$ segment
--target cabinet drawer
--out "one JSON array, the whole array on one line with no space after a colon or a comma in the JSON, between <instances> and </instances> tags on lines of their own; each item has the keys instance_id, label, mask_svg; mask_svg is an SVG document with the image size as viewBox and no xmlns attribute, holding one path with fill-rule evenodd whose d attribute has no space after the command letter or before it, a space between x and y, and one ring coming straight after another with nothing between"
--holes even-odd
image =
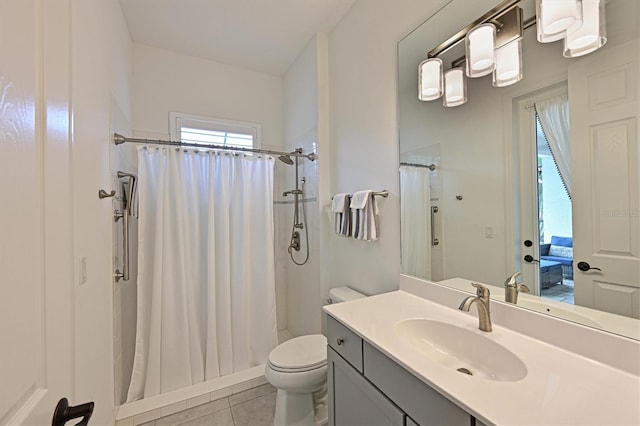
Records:
<instances>
[{"instance_id":1,"label":"cabinet drawer","mask_svg":"<svg viewBox=\"0 0 640 426\"><path fill-rule=\"evenodd\" d=\"M327 333L329 346L339 354L361 373L363 372L362 339L335 319L328 315L327 318Z\"/></svg>"},{"instance_id":2,"label":"cabinet drawer","mask_svg":"<svg viewBox=\"0 0 640 426\"><path fill-rule=\"evenodd\" d=\"M469 414L428 386L398 364L393 361L365 341L364 346L364 376L379 389L401 409L417 423L422 426L437 425L453 425L468 426L472 424L472 418Z\"/></svg>"}]
</instances>

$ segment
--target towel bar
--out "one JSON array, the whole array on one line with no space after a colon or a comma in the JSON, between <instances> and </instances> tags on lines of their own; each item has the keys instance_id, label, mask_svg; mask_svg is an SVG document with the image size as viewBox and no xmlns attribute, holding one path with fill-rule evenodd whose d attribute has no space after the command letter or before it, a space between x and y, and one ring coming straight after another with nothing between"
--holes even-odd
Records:
<instances>
[{"instance_id":1,"label":"towel bar","mask_svg":"<svg viewBox=\"0 0 640 426\"><path fill-rule=\"evenodd\" d=\"M385 198L386 198L390 195L389 194L388 190L383 190L375 192L377 191L372 192L372 195L375 196L381 196ZM333 200L334 197L332 195L331 199Z\"/></svg>"}]
</instances>

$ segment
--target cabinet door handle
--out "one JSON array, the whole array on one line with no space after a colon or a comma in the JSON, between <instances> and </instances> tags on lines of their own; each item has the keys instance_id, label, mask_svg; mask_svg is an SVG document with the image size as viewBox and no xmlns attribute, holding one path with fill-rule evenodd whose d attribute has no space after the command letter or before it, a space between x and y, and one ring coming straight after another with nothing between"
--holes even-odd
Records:
<instances>
[{"instance_id":1,"label":"cabinet door handle","mask_svg":"<svg viewBox=\"0 0 640 426\"><path fill-rule=\"evenodd\" d=\"M337 345L342 345L344 343L344 339L342 338L337 338L336 343L337 341Z\"/></svg>"}]
</instances>

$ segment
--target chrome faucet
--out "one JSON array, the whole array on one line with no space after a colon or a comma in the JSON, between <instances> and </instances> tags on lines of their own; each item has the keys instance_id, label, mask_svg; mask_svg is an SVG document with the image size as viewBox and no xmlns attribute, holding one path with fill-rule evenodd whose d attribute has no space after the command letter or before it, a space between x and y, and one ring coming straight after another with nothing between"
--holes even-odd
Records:
<instances>
[{"instance_id":1,"label":"chrome faucet","mask_svg":"<svg viewBox=\"0 0 640 426\"><path fill-rule=\"evenodd\" d=\"M482 331L488 332L492 331L492 327L490 315L490 292L488 288L478 283L472 283L472 286L476 288L476 296L469 296L463 300L458 309L468 312L472 304L475 303L478 309L479 329Z\"/></svg>"},{"instance_id":2,"label":"chrome faucet","mask_svg":"<svg viewBox=\"0 0 640 426\"><path fill-rule=\"evenodd\" d=\"M505 291L505 301L510 303L517 304L518 295L520 291L521 292L530 293L530 289L524 284L517 284L516 279L520 274L520 272L516 272L506 279L504 283Z\"/></svg>"}]
</instances>

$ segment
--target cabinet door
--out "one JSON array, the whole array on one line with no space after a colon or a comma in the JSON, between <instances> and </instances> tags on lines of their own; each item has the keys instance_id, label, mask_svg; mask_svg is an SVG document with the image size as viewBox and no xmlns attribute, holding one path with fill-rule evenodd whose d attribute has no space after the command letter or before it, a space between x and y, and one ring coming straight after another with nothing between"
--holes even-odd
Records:
<instances>
[{"instance_id":1,"label":"cabinet door","mask_svg":"<svg viewBox=\"0 0 640 426\"><path fill-rule=\"evenodd\" d=\"M365 342L364 347L364 375L368 380L390 398L409 416L417 423L423 426L468 426L472 424L473 418L463 410L418 379L408 371L369 344Z\"/></svg>"},{"instance_id":2,"label":"cabinet door","mask_svg":"<svg viewBox=\"0 0 640 426\"><path fill-rule=\"evenodd\" d=\"M328 346L328 376L329 398L329 425L336 426L404 426L404 413L400 410L340 356Z\"/></svg>"}]
</instances>

